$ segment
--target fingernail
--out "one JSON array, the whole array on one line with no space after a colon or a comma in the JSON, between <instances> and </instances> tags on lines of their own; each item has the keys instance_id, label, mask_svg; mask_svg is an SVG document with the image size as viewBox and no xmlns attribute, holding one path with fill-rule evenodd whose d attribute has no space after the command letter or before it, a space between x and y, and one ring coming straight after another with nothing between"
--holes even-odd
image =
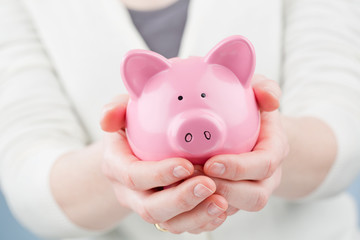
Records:
<instances>
[{"instance_id":1,"label":"fingernail","mask_svg":"<svg viewBox=\"0 0 360 240\"><path fill-rule=\"evenodd\" d=\"M214 203L211 203L208 207L208 211L209 215L218 215L225 211L225 210L221 208Z\"/></svg>"},{"instance_id":2,"label":"fingernail","mask_svg":"<svg viewBox=\"0 0 360 240\"><path fill-rule=\"evenodd\" d=\"M205 198L209 196L213 193L213 191L202 184L199 184L195 186L194 191L194 195L200 198Z\"/></svg>"},{"instance_id":3,"label":"fingernail","mask_svg":"<svg viewBox=\"0 0 360 240\"><path fill-rule=\"evenodd\" d=\"M190 172L188 170L181 166L178 166L174 168L173 171L173 175L178 178L184 178L188 176L190 176Z\"/></svg>"},{"instance_id":4,"label":"fingernail","mask_svg":"<svg viewBox=\"0 0 360 240\"><path fill-rule=\"evenodd\" d=\"M210 173L213 173L211 174L219 176L221 175L225 172L225 168L224 164L220 163L214 163L210 168Z\"/></svg>"}]
</instances>

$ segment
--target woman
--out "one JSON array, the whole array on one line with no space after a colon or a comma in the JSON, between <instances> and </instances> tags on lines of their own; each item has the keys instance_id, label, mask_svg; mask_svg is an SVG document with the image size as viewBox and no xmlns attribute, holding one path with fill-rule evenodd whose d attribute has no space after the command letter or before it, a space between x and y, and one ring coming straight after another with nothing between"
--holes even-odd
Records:
<instances>
[{"instance_id":1,"label":"woman","mask_svg":"<svg viewBox=\"0 0 360 240\"><path fill-rule=\"evenodd\" d=\"M25 225L43 237L62 238L73 237L103 239L176 239L204 237L219 239L354 239L356 232L356 219L353 202L343 191L356 175L360 167L357 160L360 154L355 145L360 140L360 131L357 124L360 119L360 92L358 47L356 3L349 1L324 0L232 1L183 1L105 1L26 1L2 0L0 14L5 34L1 38L1 117L1 186L15 214ZM173 28L179 29L170 36L183 32L178 56L204 55L220 40L231 35L240 34L250 38L257 52L257 73L276 80L283 90L280 113L275 111L280 93L276 84L257 75L254 79L254 88L262 113L262 126L259 142L251 154L223 156L216 156L207 162L203 170L205 175L189 177L197 172L186 159L175 158L157 162L141 162L134 157L129 149L123 131L126 96L121 96L106 107L102 120L102 128L108 132L103 144L98 124L100 108L112 97L125 92L118 74L120 59L129 49L150 47L173 55L177 53L176 43L166 50L156 45L156 36L170 31L155 28L177 16ZM173 233L187 232L200 233L213 230L210 235L177 235L157 231L150 223L156 223L160 230L166 229ZM154 193L153 187L168 185L187 178L180 186ZM160 16L160 24L149 24Z\"/></svg>"}]
</instances>

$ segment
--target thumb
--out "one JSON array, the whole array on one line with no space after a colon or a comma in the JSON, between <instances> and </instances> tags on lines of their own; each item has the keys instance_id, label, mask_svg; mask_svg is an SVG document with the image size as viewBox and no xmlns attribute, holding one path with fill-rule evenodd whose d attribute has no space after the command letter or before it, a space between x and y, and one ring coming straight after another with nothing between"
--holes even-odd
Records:
<instances>
[{"instance_id":1,"label":"thumb","mask_svg":"<svg viewBox=\"0 0 360 240\"><path fill-rule=\"evenodd\" d=\"M103 108L102 116L100 121L100 125L103 131L110 132L116 132L124 128L125 128L126 113L126 109L129 98L129 96L124 94L125 95L120 95L113 99L114 100L110 103L106 104Z\"/></svg>"},{"instance_id":2,"label":"thumb","mask_svg":"<svg viewBox=\"0 0 360 240\"><path fill-rule=\"evenodd\" d=\"M252 80L252 85L258 105L259 105L260 111L265 111L270 112L275 110L279 108L280 103L279 102L281 94L281 90L278 84L274 81L266 78L266 77L259 75L254 75L253 79Z\"/></svg>"}]
</instances>

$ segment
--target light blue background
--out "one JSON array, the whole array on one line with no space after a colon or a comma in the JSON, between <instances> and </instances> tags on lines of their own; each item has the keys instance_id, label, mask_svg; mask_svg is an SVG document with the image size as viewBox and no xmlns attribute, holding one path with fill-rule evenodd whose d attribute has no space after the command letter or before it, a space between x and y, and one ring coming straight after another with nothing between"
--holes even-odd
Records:
<instances>
[{"instance_id":1,"label":"light blue background","mask_svg":"<svg viewBox=\"0 0 360 240\"><path fill-rule=\"evenodd\" d=\"M5 200L3 196L0 191L0 240L37 240L40 238L37 238L32 234L20 226L17 222L12 216L8 208L7 207Z\"/></svg>"},{"instance_id":2,"label":"light blue background","mask_svg":"<svg viewBox=\"0 0 360 240\"><path fill-rule=\"evenodd\" d=\"M7 207L4 197L2 196L0 191L0 240L40 240L32 234L20 226L12 216L10 212ZM349 189L349 192L354 196L357 201L358 205L358 214L360 217L360 176Z\"/></svg>"}]
</instances>

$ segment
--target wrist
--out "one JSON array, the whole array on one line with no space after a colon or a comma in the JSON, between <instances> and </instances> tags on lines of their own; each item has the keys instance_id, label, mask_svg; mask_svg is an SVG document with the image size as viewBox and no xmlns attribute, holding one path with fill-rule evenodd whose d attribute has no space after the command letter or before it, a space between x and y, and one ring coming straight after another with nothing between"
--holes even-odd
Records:
<instances>
[{"instance_id":1,"label":"wrist","mask_svg":"<svg viewBox=\"0 0 360 240\"><path fill-rule=\"evenodd\" d=\"M337 145L334 133L323 121L312 117L290 117L282 116L281 119L283 126L288 138L290 149L288 156L283 160L283 173L280 185L275 192L276 195L289 199L296 199L304 197L311 193L323 182L335 160L337 149Z\"/></svg>"},{"instance_id":2,"label":"wrist","mask_svg":"<svg viewBox=\"0 0 360 240\"><path fill-rule=\"evenodd\" d=\"M101 170L102 152L102 148L101 143L97 143L84 148L78 151L65 154L56 161L50 173L50 184L52 193L59 206L72 222L84 228L92 230L102 230L111 227L123 218L129 211L118 204L110 182L103 174Z\"/></svg>"}]
</instances>

